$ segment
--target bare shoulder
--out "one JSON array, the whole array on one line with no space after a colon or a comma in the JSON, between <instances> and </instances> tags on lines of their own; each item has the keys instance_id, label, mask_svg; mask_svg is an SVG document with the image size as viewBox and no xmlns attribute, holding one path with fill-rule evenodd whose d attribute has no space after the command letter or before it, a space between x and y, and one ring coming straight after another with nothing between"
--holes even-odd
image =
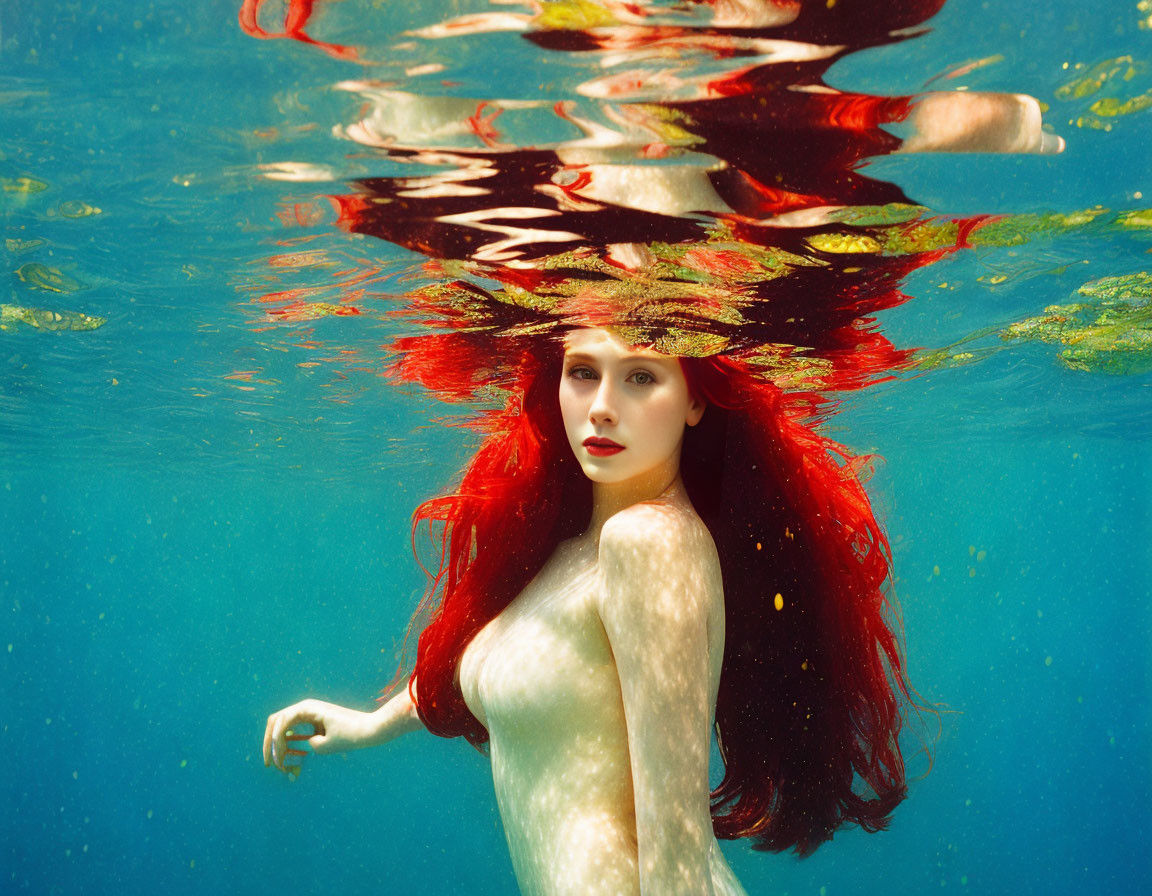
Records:
<instances>
[{"instance_id":1,"label":"bare shoulder","mask_svg":"<svg viewBox=\"0 0 1152 896\"><path fill-rule=\"evenodd\" d=\"M710 534L704 524L692 509L661 501L637 503L614 515L605 523L600 536L600 556L629 557L636 559L682 553L686 550L694 553L704 549L715 550Z\"/></svg>"},{"instance_id":2,"label":"bare shoulder","mask_svg":"<svg viewBox=\"0 0 1152 896\"><path fill-rule=\"evenodd\" d=\"M702 607L722 600L720 565L714 542L705 525L691 508L660 502L646 502L634 505L615 515L605 523L600 536L599 556L606 596L611 595L615 601L627 601L630 594L651 608L658 604L658 594L680 595L674 598L682 607L685 594L695 596Z\"/></svg>"}]
</instances>

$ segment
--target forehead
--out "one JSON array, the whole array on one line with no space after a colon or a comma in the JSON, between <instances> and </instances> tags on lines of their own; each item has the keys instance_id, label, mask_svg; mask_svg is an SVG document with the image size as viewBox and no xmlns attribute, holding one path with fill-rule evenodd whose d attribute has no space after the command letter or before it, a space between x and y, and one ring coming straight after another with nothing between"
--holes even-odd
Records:
<instances>
[{"instance_id":1,"label":"forehead","mask_svg":"<svg viewBox=\"0 0 1152 896\"><path fill-rule=\"evenodd\" d=\"M656 363L675 363L675 359L647 348L631 345L613 331L600 328L584 328L571 331L565 336L564 345L566 355L583 355L610 360L644 360Z\"/></svg>"}]
</instances>

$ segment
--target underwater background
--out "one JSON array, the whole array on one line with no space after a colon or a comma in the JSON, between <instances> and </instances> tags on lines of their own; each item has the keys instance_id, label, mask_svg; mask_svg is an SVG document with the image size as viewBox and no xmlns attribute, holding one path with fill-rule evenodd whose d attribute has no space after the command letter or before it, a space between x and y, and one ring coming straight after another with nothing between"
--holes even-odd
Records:
<instances>
[{"instance_id":1,"label":"underwater background","mask_svg":"<svg viewBox=\"0 0 1152 896\"><path fill-rule=\"evenodd\" d=\"M282 890L503 894L516 892L485 759L462 742L413 736L376 750L313 759L296 782L264 768L259 748L267 714L307 695L366 708L394 675L406 624L426 581L411 555L410 512L451 483L479 436L442 420L461 411L382 380L386 344L412 324L386 315L272 320L251 298L266 291L281 240L318 225L326 255L283 260L285 289L323 282L372 260L376 288L400 292L420 257L389 243L335 230L314 183L265 176L287 160L337 170L339 180L381 174L388 164L333 134L333 124L355 120L361 100L336 84L381 73L295 40L257 40L238 27L238 2L97 4L11 0L0 6L0 277L0 729L5 757L0 893L259 893ZM887 95L957 87L1033 94L1068 147L1061 156L892 155L866 169L941 216L1060 214L1077 226L1034 228L1017 241L956 252L906 278L907 303L882 313L883 332L899 347L942 349L976 334L965 350L846 397L829 430L853 450L881 457L868 487L890 537L912 682L943 714L924 720L931 764L909 739L910 795L884 834L843 831L806 861L723 844L749 894L1149 892L1152 875L1152 400L1149 287L1152 241L1152 7L1145 1L1036 5L950 0L918 39L852 53L827 74L834 87ZM549 96L584 76L572 58L550 59L515 35L484 36L427 53L467 90L539 69L539 89ZM1067 357L1068 332L1021 340L1003 334L1052 306L1083 302L1083 286L1127 276L1123 327L1093 319L1088 363ZM466 7L349 2L326 4L312 31L335 44L377 42Z\"/></svg>"}]
</instances>

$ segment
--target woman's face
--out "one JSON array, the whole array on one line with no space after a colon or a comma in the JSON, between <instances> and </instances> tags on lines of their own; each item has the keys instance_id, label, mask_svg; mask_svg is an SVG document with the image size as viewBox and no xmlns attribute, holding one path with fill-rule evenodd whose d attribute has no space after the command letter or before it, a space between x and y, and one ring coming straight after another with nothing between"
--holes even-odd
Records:
<instances>
[{"instance_id":1,"label":"woman's face","mask_svg":"<svg viewBox=\"0 0 1152 896\"><path fill-rule=\"evenodd\" d=\"M678 470L679 452L685 425L696 425L703 412L703 404L691 398L678 359L649 350L632 347L610 331L602 329L580 329L567 335L559 396L562 415L569 443L586 476L596 483L623 483L652 472L664 464Z\"/></svg>"}]
</instances>

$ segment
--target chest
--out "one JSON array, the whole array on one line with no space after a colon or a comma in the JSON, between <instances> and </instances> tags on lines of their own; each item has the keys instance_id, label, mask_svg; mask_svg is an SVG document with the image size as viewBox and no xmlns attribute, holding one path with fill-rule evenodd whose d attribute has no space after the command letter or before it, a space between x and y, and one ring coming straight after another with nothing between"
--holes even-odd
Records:
<instances>
[{"instance_id":1,"label":"chest","mask_svg":"<svg viewBox=\"0 0 1152 896\"><path fill-rule=\"evenodd\" d=\"M537 733L555 737L563 728L604 710L605 703L619 704L619 685L611 652L596 607L597 590L600 585L599 569L594 559L563 554L554 558L508 607L478 633L460 658L460 684L465 703L491 734L531 736Z\"/></svg>"}]
</instances>

